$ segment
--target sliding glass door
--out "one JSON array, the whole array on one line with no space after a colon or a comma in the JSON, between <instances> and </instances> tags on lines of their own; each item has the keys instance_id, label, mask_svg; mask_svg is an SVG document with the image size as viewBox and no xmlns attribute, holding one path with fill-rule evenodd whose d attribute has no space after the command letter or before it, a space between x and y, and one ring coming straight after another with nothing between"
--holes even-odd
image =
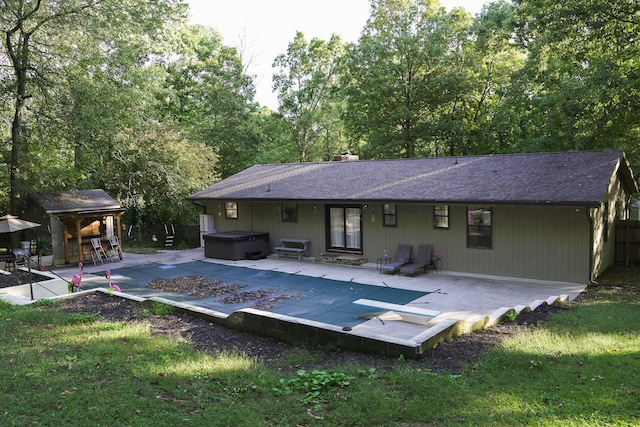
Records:
<instances>
[{"instance_id":1,"label":"sliding glass door","mask_svg":"<svg viewBox=\"0 0 640 427\"><path fill-rule=\"evenodd\" d=\"M348 251L349 252L362 253L362 224L361 217L362 211L360 206L338 205L328 205L326 213L327 235L327 246L328 250Z\"/></svg>"}]
</instances>

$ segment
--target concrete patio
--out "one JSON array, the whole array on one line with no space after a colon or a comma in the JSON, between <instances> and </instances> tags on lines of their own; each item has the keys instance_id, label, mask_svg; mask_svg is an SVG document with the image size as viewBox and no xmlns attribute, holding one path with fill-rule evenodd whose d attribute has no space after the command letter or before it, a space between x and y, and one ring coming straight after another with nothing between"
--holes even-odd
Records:
<instances>
[{"instance_id":1,"label":"concrete patio","mask_svg":"<svg viewBox=\"0 0 640 427\"><path fill-rule=\"evenodd\" d=\"M385 312L350 328L249 308L243 308L228 314L160 297L147 298L173 305L180 310L230 327L277 338L288 342L313 341L356 350L396 356L414 357L428 350L441 341L494 324L508 315L536 309L542 304L552 304L573 300L585 289L586 285L572 283L531 281L482 276L469 276L446 271L432 271L412 277L379 273L374 262L357 267L334 264L317 263L312 259L283 258L231 261L205 258L203 248L178 251L166 251L153 255L139 255L126 253L122 261L95 265L85 264L83 282L85 288L107 286L106 278L102 275L105 269L115 270L150 263L174 265L198 261L326 279L429 293L406 304L406 306L442 312L424 324L405 322L394 312ZM54 273L69 280L78 271L77 267L54 268ZM12 302L27 302L14 296ZM140 298L123 293L120 295L136 299Z\"/></svg>"}]
</instances>

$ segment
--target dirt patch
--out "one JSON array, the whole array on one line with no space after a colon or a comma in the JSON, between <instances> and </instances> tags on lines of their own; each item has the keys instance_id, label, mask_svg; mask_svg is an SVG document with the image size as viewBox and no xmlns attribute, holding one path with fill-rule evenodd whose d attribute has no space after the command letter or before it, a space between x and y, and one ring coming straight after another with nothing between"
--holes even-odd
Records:
<instances>
[{"instance_id":1,"label":"dirt patch","mask_svg":"<svg viewBox=\"0 0 640 427\"><path fill-rule=\"evenodd\" d=\"M199 350L214 353L224 351L240 351L268 365L282 369L338 368L350 364L375 368L379 371L387 371L399 362L396 358L326 348L304 348L310 354L304 359L313 361L299 363L294 366L286 366L287 355L295 354L299 350L295 346L283 343L274 339L233 330L196 318L181 314L151 316L136 302L124 298L98 293L92 293L62 301L62 310L71 313L94 313L108 321L143 321L151 323L152 333L173 336L178 335L188 340ZM436 372L452 374L460 373L464 366L480 359L488 349L501 344L502 340L525 328L535 328L538 323L547 319L550 314L567 308L561 305L553 306L542 305L535 311L521 314L513 321L501 323L490 328L461 336L450 341L441 343L416 360L405 360L406 363ZM277 300L269 300L288 296L276 296L268 291L260 293L238 292L237 287L223 288L228 285L215 280L210 282L197 276L167 280L153 284L167 290L186 292L199 292L197 288L208 282L214 289L233 290L225 299L233 297L244 303L263 304L277 304Z\"/></svg>"},{"instance_id":2,"label":"dirt patch","mask_svg":"<svg viewBox=\"0 0 640 427\"><path fill-rule=\"evenodd\" d=\"M12 287L33 282L33 283L42 281L51 280L51 278L46 276L41 275L34 272L30 273L22 270L17 270L8 274L0 273L0 288Z\"/></svg>"}]
</instances>

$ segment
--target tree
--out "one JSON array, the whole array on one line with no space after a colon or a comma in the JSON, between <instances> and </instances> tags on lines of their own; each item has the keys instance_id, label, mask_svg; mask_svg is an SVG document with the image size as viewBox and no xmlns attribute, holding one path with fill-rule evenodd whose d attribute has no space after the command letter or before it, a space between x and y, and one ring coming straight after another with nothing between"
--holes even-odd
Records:
<instances>
[{"instance_id":1,"label":"tree","mask_svg":"<svg viewBox=\"0 0 640 427\"><path fill-rule=\"evenodd\" d=\"M143 126L123 130L118 134L111 152L111 161L102 165L103 170L101 186L111 192L128 211L127 213L133 222L138 223L144 221L152 223L169 222L180 222L184 214L187 202L186 196L208 185L216 179L214 169L217 159L212 149L204 144L188 141L179 131L154 121L149 121Z\"/></svg>"},{"instance_id":2,"label":"tree","mask_svg":"<svg viewBox=\"0 0 640 427\"><path fill-rule=\"evenodd\" d=\"M216 165L216 170L221 177L227 177L251 165L254 152L257 148L252 138L251 117L257 111L253 101L255 91L252 78L244 73L244 66L236 49L223 45L221 36L212 29L200 26L189 26L177 35L178 43L174 51L163 59L167 74L163 90L157 94L165 120L174 120L189 133L191 139L195 141L203 141L217 152L220 160Z\"/></svg>"},{"instance_id":3,"label":"tree","mask_svg":"<svg viewBox=\"0 0 640 427\"><path fill-rule=\"evenodd\" d=\"M28 102L37 105L40 98L56 92L56 78L63 74L67 65L82 57L78 46L88 39L107 56L121 45L117 42L134 42L140 39L126 38L125 34L144 34L147 39L156 38L168 15L184 16L185 8L179 0L75 0L57 1L35 0L4 0L0 14L0 25L4 34L2 64L4 89L10 92L13 106L13 117L11 123L11 155L9 163L10 211L16 215L21 208L21 195L27 190L22 173L30 136L26 126L42 111L28 109Z\"/></svg>"},{"instance_id":4,"label":"tree","mask_svg":"<svg viewBox=\"0 0 640 427\"><path fill-rule=\"evenodd\" d=\"M525 138L527 150L624 148L638 159L640 111L640 70L637 59L640 54L640 42L636 36L640 23L640 5L636 2L608 0L570 0L561 3L546 1L517 1L519 30L517 38L528 54L527 63L519 77L520 85L513 93L526 93L526 97L520 96L521 109L530 111Z\"/></svg>"},{"instance_id":5,"label":"tree","mask_svg":"<svg viewBox=\"0 0 640 427\"><path fill-rule=\"evenodd\" d=\"M435 142L439 136L432 132L438 121L455 102L456 92L466 84L464 65L461 74L453 72L458 51L466 48L468 30L471 20L469 15L458 10L451 14L446 13L437 0L372 0L372 12L358 44L349 46L343 88L347 102L345 121L352 137L363 142L362 150L366 158L414 157L418 155L431 155L437 153Z\"/></svg>"},{"instance_id":6,"label":"tree","mask_svg":"<svg viewBox=\"0 0 640 427\"><path fill-rule=\"evenodd\" d=\"M469 151L474 154L497 153L505 153L519 151L519 144L516 119L524 113L511 110L507 101L507 94L512 84L512 78L523 66L526 56L514 41L516 10L512 4L504 0L499 0L485 5L475 20L471 29L474 39L474 58L471 62L475 81L471 102L470 132Z\"/></svg>"},{"instance_id":7,"label":"tree","mask_svg":"<svg viewBox=\"0 0 640 427\"><path fill-rule=\"evenodd\" d=\"M314 38L308 43L303 33L297 32L293 41L289 45L286 54L277 55L273 65L277 70L273 77L273 89L278 92L279 112L289 122L293 141L299 161L320 160L328 160L337 152L341 142L340 134L339 105L333 96L338 80L339 64L344 51L344 46L339 36L333 35L329 41Z\"/></svg>"}]
</instances>

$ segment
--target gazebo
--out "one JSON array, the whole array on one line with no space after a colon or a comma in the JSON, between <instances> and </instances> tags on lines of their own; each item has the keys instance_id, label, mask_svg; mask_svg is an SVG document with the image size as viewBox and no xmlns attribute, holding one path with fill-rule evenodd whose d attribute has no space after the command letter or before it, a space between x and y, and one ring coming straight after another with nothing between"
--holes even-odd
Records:
<instances>
[{"instance_id":1,"label":"gazebo","mask_svg":"<svg viewBox=\"0 0 640 427\"><path fill-rule=\"evenodd\" d=\"M101 189L77 190L60 192L36 193L30 194L33 202L28 210L28 218L48 226L54 259L54 264L69 263L84 260L91 252L90 238L100 238L106 242L108 238L115 234L121 242L121 217L125 211L111 196Z\"/></svg>"}]
</instances>

